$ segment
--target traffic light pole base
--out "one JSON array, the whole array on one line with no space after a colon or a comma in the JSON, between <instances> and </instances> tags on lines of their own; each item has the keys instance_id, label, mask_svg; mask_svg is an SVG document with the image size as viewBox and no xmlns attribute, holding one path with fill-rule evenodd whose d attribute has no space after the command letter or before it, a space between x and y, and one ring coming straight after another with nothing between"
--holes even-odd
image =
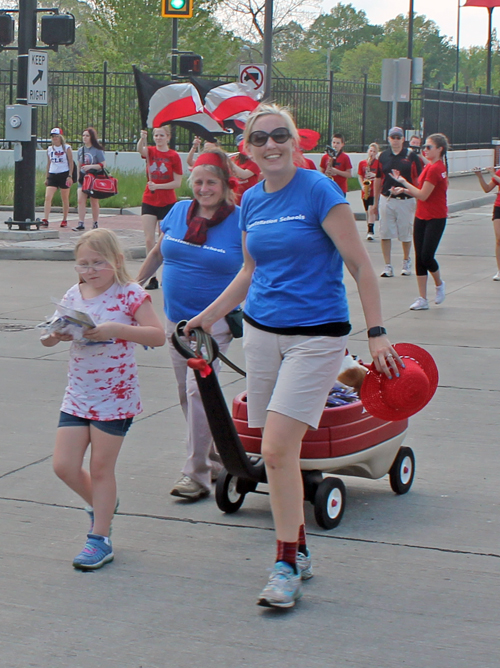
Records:
<instances>
[{"instance_id":1,"label":"traffic light pole base","mask_svg":"<svg viewBox=\"0 0 500 668\"><path fill-rule=\"evenodd\" d=\"M38 217L34 221L27 219L24 221L15 221L11 218L8 218L5 223L10 231L13 226L17 226L18 230L27 231L33 230L33 226L38 231L42 222Z\"/></svg>"}]
</instances>

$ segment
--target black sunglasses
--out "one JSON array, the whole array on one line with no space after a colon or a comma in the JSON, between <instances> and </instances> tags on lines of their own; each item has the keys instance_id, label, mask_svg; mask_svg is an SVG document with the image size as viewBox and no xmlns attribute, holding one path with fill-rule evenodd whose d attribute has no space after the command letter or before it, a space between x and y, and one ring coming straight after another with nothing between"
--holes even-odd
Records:
<instances>
[{"instance_id":1,"label":"black sunglasses","mask_svg":"<svg viewBox=\"0 0 500 668\"><path fill-rule=\"evenodd\" d=\"M434 146L434 145L426 145L422 148L425 150L430 150L435 147Z\"/></svg>"},{"instance_id":2,"label":"black sunglasses","mask_svg":"<svg viewBox=\"0 0 500 668\"><path fill-rule=\"evenodd\" d=\"M390 135L389 137L393 139L402 139L403 137L403 136L398 134L396 135Z\"/></svg>"},{"instance_id":3,"label":"black sunglasses","mask_svg":"<svg viewBox=\"0 0 500 668\"><path fill-rule=\"evenodd\" d=\"M255 131L251 133L248 139L249 144L260 147L265 146L270 136L276 144L284 144L290 139L292 135L286 127L280 127L273 130L269 133L264 131Z\"/></svg>"}]
</instances>

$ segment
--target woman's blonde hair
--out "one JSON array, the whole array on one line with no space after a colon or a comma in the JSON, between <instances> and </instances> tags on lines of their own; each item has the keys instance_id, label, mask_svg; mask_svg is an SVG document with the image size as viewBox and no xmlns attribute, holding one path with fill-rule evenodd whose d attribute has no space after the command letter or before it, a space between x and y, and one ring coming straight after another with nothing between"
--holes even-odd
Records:
<instances>
[{"instance_id":1,"label":"woman's blonde hair","mask_svg":"<svg viewBox=\"0 0 500 668\"><path fill-rule=\"evenodd\" d=\"M250 146L248 139L253 131L256 121L265 116L272 115L276 115L281 117L285 126L290 133L297 147L299 146L300 138L293 118L290 111L285 107L281 107L274 103L262 103L249 115L244 132L244 137L245 147Z\"/></svg>"},{"instance_id":2,"label":"woman's blonde hair","mask_svg":"<svg viewBox=\"0 0 500 668\"><path fill-rule=\"evenodd\" d=\"M373 142L369 145L368 150L373 147L374 148L376 149L377 155L380 151L380 148L378 144L374 142Z\"/></svg>"},{"instance_id":3,"label":"woman's blonde hair","mask_svg":"<svg viewBox=\"0 0 500 668\"><path fill-rule=\"evenodd\" d=\"M75 246L74 254L76 259L78 259L78 252L83 246L87 246L92 250L100 254L113 268L115 281L123 286L133 281L126 268L124 262L124 256L117 237L115 233L105 228L99 228L85 233L79 238Z\"/></svg>"},{"instance_id":4,"label":"woman's blonde hair","mask_svg":"<svg viewBox=\"0 0 500 668\"><path fill-rule=\"evenodd\" d=\"M215 165L206 164L200 165L205 169L215 175L218 179L222 181L224 187L223 198L228 205L233 205L235 201L233 191L229 185L229 180L232 176L230 160L227 155L222 149L215 147L211 147L201 152L200 155L208 153L212 153L218 155L220 158L224 167L222 168ZM192 190L193 188L193 169L188 178L188 184Z\"/></svg>"}]
</instances>

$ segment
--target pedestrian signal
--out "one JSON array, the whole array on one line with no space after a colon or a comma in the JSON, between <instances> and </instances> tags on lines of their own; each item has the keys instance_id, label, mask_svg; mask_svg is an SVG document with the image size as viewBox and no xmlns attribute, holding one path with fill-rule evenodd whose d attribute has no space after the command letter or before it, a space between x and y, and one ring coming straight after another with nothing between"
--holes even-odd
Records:
<instances>
[{"instance_id":1,"label":"pedestrian signal","mask_svg":"<svg viewBox=\"0 0 500 668\"><path fill-rule=\"evenodd\" d=\"M162 16L172 18L191 18L193 15L193 0L162 0Z\"/></svg>"}]
</instances>

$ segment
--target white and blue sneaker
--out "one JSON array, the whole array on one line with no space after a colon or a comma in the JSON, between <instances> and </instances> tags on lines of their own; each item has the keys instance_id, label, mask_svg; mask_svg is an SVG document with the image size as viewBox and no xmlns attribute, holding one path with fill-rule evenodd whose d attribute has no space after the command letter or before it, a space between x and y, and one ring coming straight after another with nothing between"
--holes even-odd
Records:
<instances>
[{"instance_id":1,"label":"white and blue sneaker","mask_svg":"<svg viewBox=\"0 0 500 668\"><path fill-rule=\"evenodd\" d=\"M258 599L257 604L264 607L290 608L294 606L296 601L302 596L302 582L300 572L295 572L294 568L286 562L280 561L275 563L267 584L262 591Z\"/></svg>"},{"instance_id":2,"label":"white and blue sneaker","mask_svg":"<svg viewBox=\"0 0 500 668\"><path fill-rule=\"evenodd\" d=\"M307 551L305 555L299 551L296 558L296 565L302 580L307 580L313 577L312 559L310 552L308 548L306 548Z\"/></svg>"},{"instance_id":3,"label":"white and blue sneaker","mask_svg":"<svg viewBox=\"0 0 500 668\"><path fill-rule=\"evenodd\" d=\"M73 561L73 565L75 569L84 570L95 570L100 568L107 563L114 559L114 555L110 541L106 542L105 537L95 534L88 534L85 546L81 552L77 555Z\"/></svg>"}]
</instances>

